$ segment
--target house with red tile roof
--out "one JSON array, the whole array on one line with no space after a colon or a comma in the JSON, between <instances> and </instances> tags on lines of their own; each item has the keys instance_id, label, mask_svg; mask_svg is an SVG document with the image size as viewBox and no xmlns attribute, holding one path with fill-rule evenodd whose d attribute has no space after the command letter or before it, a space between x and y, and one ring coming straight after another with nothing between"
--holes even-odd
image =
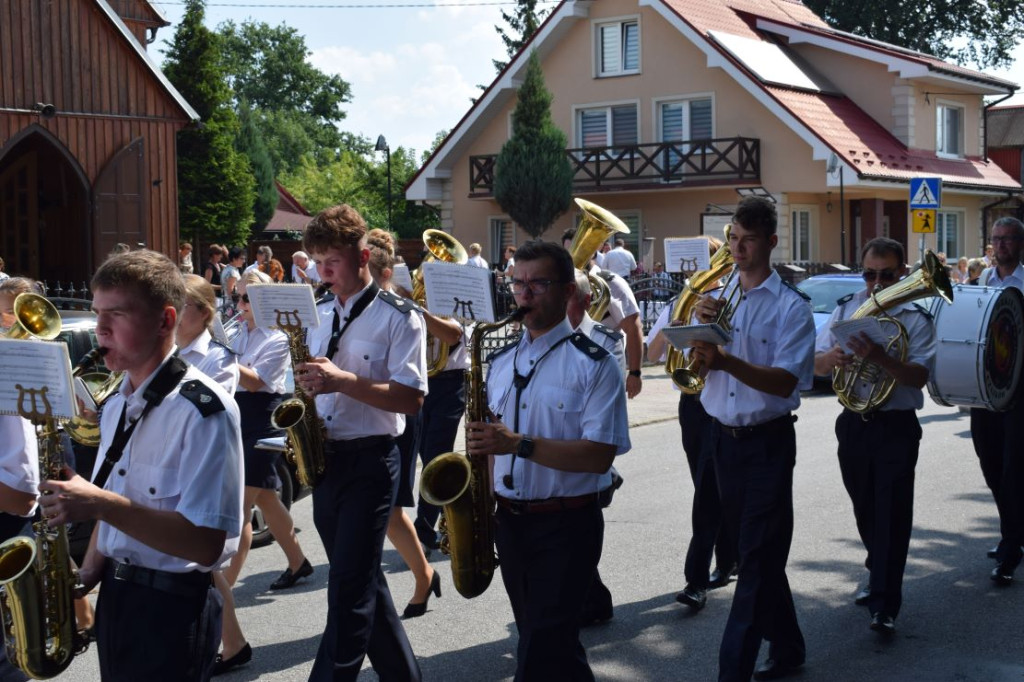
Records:
<instances>
[{"instance_id":1,"label":"house with red tile roof","mask_svg":"<svg viewBox=\"0 0 1024 682\"><path fill-rule=\"evenodd\" d=\"M885 234L906 244L910 261L918 258L920 235L911 232L910 183L916 177L941 177L942 193L934 233L924 235L924 246L953 256L981 254L994 209L1018 202L1022 184L987 157L985 142L987 98L1002 99L1016 92L1018 85L920 53L832 29L798 0L565 0L552 11L529 43L491 83L406 187L406 198L438 207L443 227L464 243L481 242L490 261L499 261L502 247L529 238L505 216L492 196L495 158L511 131L511 115L530 51L537 51L552 98L552 118L570 140L566 155L574 169L575 193L617 214L632 230L625 240L648 266L664 259L664 238L720 234L742 193L768 194L777 202L780 219L776 262L858 262L860 244ZM543 237L553 241L579 218L569 211Z\"/></svg>"},{"instance_id":2,"label":"house with red tile roof","mask_svg":"<svg viewBox=\"0 0 1024 682\"><path fill-rule=\"evenodd\" d=\"M990 157L1012 177L1024 183L1024 104L1015 106L995 107L989 111L987 137Z\"/></svg>"}]
</instances>

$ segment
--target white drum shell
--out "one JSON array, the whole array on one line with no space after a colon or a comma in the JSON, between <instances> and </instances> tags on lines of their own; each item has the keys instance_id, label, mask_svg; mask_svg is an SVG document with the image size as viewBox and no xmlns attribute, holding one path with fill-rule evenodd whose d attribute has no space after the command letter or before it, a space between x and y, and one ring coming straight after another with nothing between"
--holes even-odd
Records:
<instances>
[{"instance_id":1,"label":"white drum shell","mask_svg":"<svg viewBox=\"0 0 1024 682\"><path fill-rule=\"evenodd\" d=\"M930 310L935 322L937 346L934 368L929 377L928 390L933 400L941 405L976 407L1001 412L1011 406L1019 385L1024 357L1024 299L1015 288L997 289L982 286L958 285L954 287L954 303L948 304L940 298L933 299ZM990 345L995 339L989 339L994 323L1002 325L1001 341L1007 346L1009 364L999 367L992 366ZM1006 329L1007 324L1013 328L1012 332Z\"/></svg>"}]
</instances>

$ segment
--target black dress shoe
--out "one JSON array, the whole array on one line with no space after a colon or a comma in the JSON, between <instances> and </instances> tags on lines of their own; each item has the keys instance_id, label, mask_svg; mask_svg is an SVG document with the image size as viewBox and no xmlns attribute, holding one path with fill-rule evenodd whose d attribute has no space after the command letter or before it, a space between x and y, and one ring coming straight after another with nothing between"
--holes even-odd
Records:
<instances>
[{"instance_id":1,"label":"black dress shoe","mask_svg":"<svg viewBox=\"0 0 1024 682\"><path fill-rule=\"evenodd\" d=\"M730 566L724 567L716 566L709 579L708 589L714 589L725 586L738 574L738 567L735 563Z\"/></svg>"},{"instance_id":2,"label":"black dress shoe","mask_svg":"<svg viewBox=\"0 0 1024 682\"><path fill-rule=\"evenodd\" d=\"M705 607L707 599L706 589L697 588L691 585L687 585L682 592L678 593L675 597L676 601L691 608L695 611L699 611Z\"/></svg>"},{"instance_id":3,"label":"black dress shoe","mask_svg":"<svg viewBox=\"0 0 1024 682\"><path fill-rule=\"evenodd\" d=\"M402 619L407 619L419 617L424 615L427 609L431 593L440 599L441 595L439 572L435 571L433 575L425 601L421 603L408 603L403 613Z\"/></svg>"},{"instance_id":4,"label":"black dress shoe","mask_svg":"<svg viewBox=\"0 0 1024 682\"><path fill-rule=\"evenodd\" d=\"M872 616L870 624L870 629L884 636L892 636L895 632L895 621L893 617L889 615L880 612L876 612Z\"/></svg>"},{"instance_id":5,"label":"black dress shoe","mask_svg":"<svg viewBox=\"0 0 1024 682\"><path fill-rule=\"evenodd\" d=\"M422 517L417 517L414 522L414 528L419 540L423 545L425 549L434 550L439 549L438 534Z\"/></svg>"},{"instance_id":6,"label":"black dress shoe","mask_svg":"<svg viewBox=\"0 0 1024 682\"><path fill-rule=\"evenodd\" d=\"M299 579L312 575L314 570L308 559L305 559L298 570L294 572L289 568L284 571L269 587L270 590L279 590L292 587Z\"/></svg>"},{"instance_id":7,"label":"black dress shoe","mask_svg":"<svg viewBox=\"0 0 1024 682\"><path fill-rule=\"evenodd\" d=\"M1013 576L1016 566L1011 567L1008 562L1002 561L993 570L990 575L991 580L998 586L1008 586L1012 584L1013 580Z\"/></svg>"},{"instance_id":8,"label":"black dress shoe","mask_svg":"<svg viewBox=\"0 0 1024 682\"><path fill-rule=\"evenodd\" d=\"M862 606L866 604L870 598L871 594L870 584L860 590L856 593L854 601L856 605Z\"/></svg>"},{"instance_id":9,"label":"black dress shoe","mask_svg":"<svg viewBox=\"0 0 1024 682\"><path fill-rule=\"evenodd\" d=\"M769 658L763 665L754 672L753 679L758 680L770 680L781 679L796 674L803 665L803 661L793 661L787 662Z\"/></svg>"},{"instance_id":10,"label":"black dress shoe","mask_svg":"<svg viewBox=\"0 0 1024 682\"><path fill-rule=\"evenodd\" d=\"M233 656L225 660L221 654L217 654L212 672L212 676L218 676L232 669L246 664L250 662L252 657L252 649L249 643L246 643L243 648Z\"/></svg>"},{"instance_id":11,"label":"black dress shoe","mask_svg":"<svg viewBox=\"0 0 1024 682\"><path fill-rule=\"evenodd\" d=\"M991 559L998 559L999 555L999 545L991 548L986 552L986 556Z\"/></svg>"}]
</instances>

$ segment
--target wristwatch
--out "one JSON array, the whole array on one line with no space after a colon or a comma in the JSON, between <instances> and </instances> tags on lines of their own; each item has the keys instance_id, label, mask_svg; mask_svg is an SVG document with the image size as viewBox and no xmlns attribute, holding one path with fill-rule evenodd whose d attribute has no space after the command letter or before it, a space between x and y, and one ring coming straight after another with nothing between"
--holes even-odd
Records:
<instances>
[{"instance_id":1,"label":"wristwatch","mask_svg":"<svg viewBox=\"0 0 1024 682\"><path fill-rule=\"evenodd\" d=\"M628 375L634 377L641 377L641 371L640 369L636 369L634 370L629 370Z\"/></svg>"},{"instance_id":2,"label":"wristwatch","mask_svg":"<svg viewBox=\"0 0 1024 682\"><path fill-rule=\"evenodd\" d=\"M533 457L535 442L528 436L524 435L519 443L517 450L517 456L524 459L529 459Z\"/></svg>"}]
</instances>

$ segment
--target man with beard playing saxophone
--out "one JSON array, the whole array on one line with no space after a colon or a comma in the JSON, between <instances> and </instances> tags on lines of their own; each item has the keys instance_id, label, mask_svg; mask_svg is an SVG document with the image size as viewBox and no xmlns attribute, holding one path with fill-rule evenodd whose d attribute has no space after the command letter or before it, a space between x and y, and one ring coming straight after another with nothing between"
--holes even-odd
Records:
<instances>
[{"instance_id":1,"label":"man with beard playing saxophone","mask_svg":"<svg viewBox=\"0 0 1024 682\"><path fill-rule=\"evenodd\" d=\"M838 457L843 481L852 502L857 529L867 552L866 566L870 572L869 583L855 598L855 603L867 606L871 615L870 628L884 636L893 634L902 599L901 591L912 528L915 470L922 431L915 412L924 406L922 387L927 383L936 352L936 336L930 315L914 303L904 303L886 312L906 328L908 338L907 359L902 362L863 334L849 340L850 354L838 345L831 325L850 317L878 287L886 288L894 284L906 273L903 245L895 240L879 237L864 244L861 257L865 290L843 298L818 336L816 344L815 373L822 376L859 359L879 366L897 382L890 399L876 410L860 414L846 407L837 419ZM869 393L875 384L856 387L859 395Z\"/></svg>"},{"instance_id":2,"label":"man with beard playing saxophone","mask_svg":"<svg viewBox=\"0 0 1024 682\"><path fill-rule=\"evenodd\" d=\"M580 639L578 622L589 583L600 557L604 523L599 501L602 479L616 456L630 450L624 388L619 367L609 353L581 334L574 333L566 314L568 301L575 293L574 269L569 252L554 243L530 242L517 249L511 288L518 306L526 309L523 338L491 355L487 398L492 421L467 423L467 449L472 456L493 455L493 482L497 500L495 539L501 562L501 573L512 607L519 635L515 680L594 680Z\"/></svg>"}]
</instances>

